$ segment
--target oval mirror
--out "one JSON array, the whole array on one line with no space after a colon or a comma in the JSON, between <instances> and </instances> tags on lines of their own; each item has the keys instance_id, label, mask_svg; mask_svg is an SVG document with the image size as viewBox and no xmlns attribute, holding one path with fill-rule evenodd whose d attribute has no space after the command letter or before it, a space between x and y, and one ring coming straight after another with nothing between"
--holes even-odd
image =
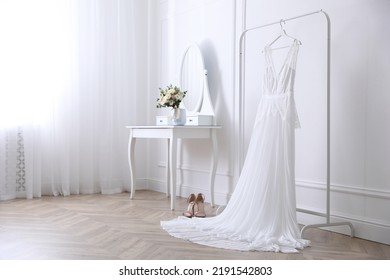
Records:
<instances>
[{"instance_id":1,"label":"oval mirror","mask_svg":"<svg viewBox=\"0 0 390 280\"><path fill-rule=\"evenodd\" d=\"M197 45L192 45L187 48L184 54L182 61L180 83L181 81L181 89L187 92L183 102L185 108L189 114L199 112L202 104L204 81L204 76L205 74L203 57L199 48Z\"/></svg>"}]
</instances>

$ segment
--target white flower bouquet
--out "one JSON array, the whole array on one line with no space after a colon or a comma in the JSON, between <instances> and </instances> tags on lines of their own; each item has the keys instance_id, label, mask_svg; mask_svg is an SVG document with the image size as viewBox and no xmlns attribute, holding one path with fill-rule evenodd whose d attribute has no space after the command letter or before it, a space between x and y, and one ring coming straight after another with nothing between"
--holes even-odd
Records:
<instances>
[{"instance_id":1,"label":"white flower bouquet","mask_svg":"<svg viewBox=\"0 0 390 280\"><path fill-rule=\"evenodd\" d=\"M158 102L156 106L157 108L166 107L171 107L175 109L179 108L181 102L185 96L187 91L182 91L179 87L171 85L170 85L163 89L159 88L160 92L160 96L157 100Z\"/></svg>"}]
</instances>

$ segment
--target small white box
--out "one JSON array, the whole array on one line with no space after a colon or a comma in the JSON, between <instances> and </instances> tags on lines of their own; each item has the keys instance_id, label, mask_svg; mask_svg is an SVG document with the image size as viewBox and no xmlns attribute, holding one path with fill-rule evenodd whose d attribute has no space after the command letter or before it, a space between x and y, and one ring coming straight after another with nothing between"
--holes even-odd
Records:
<instances>
[{"instance_id":1,"label":"small white box","mask_svg":"<svg viewBox=\"0 0 390 280\"><path fill-rule=\"evenodd\" d=\"M195 115L193 116L187 116L187 118L186 125L191 126L196 126L207 125L205 126L213 125L213 116L211 115Z\"/></svg>"},{"instance_id":2,"label":"small white box","mask_svg":"<svg viewBox=\"0 0 390 280\"><path fill-rule=\"evenodd\" d=\"M171 121L171 117L167 116L156 116L156 125L161 125L163 126L168 125L172 125Z\"/></svg>"}]
</instances>

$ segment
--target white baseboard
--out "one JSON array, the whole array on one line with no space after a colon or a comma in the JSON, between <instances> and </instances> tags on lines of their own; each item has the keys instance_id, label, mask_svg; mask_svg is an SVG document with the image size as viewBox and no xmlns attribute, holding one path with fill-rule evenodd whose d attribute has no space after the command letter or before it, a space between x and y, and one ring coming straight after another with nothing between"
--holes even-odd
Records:
<instances>
[{"instance_id":1,"label":"white baseboard","mask_svg":"<svg viewBox=\"0 0 390 280\"><path fill-rule=\"evenodd\" d=\"M348 222L352 223L354 231L354 237L356 237L368 240L386 244L390 245L390 227L388 226L369 222L357 219L349 218L343 218L332 215L330 217L330 224L335 223L344 222ZM308 214L304 213L297 212L298 223L302 225L310 225L317 224L326 223L326 218ZM347 235L351 235L351 231L348 225L337 226L323 227L319 229L327 230ZM309 231L310 227L306 230Z\"/></svg>"},{"instance_id":2,"label":"white baseboard","mask_svg":"<svg viewBox=\"0 0 390 280\"><path fill-rule=\"evenodd\" d=\"M330 223L345 222L351 222L355 231L355 236L361 238L390 245L390 217L389 213L390 199L390 192L381 190L369 189L365 189L353 186L339 185L331 185L330 212ZM296 184L297 196L297 207L303 209L326 214L326 185L323 183L313 182L301 180L297 180ZM326 218L314 215L297 212L298 222L303 225L317 224L326 222ZM349 235L350 231L349 226L331 226L323 229Z\"/></svg>"},{"instance_id":3,"label":"white baseboard","mask_svg":"<svg viewBox=\"0 0 390 280\"><path fill-rule=\"evenodd\" d=\"M177 196L186 198L187 197L192 193L204 193L205 195L205 201L209 203L210 201L210 193L208 189L204 189L198 186L199 187L193 187L186 185L180 184L182 185L177 185L176 190L176 194ZM161 180L157 180L149 179L148 182L149 190L151 190L159 192L166 193L166 182ZM214 191L214 200L216 205L226 205L230 198L229 194L218 191Z\"/></svg>"}]
</instances>

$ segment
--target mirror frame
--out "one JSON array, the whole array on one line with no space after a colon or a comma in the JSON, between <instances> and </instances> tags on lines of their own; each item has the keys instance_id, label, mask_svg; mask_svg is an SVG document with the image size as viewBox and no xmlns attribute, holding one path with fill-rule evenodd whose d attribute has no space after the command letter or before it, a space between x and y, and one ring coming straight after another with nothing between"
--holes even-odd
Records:
<instances>
[{"instance_id":1,"label":"mirror frame","mask_svg":"<svg viewBox=\"0 0 390 280\"><path fill-rule=\"evenodd\" d=\"M199 63L200 63L202 70L200 78L199 76L200 86L200 92L197 94L199 95L193 110L189 110L186 105L185 98L184 99L182 103L187 112L187 114L195 114L200 112L202 107L205 82L204 79L205 72L204 65L204 61L203 56L199 47L197 44L190 44L185 51L183 55L181 64L180 73L180 84L182 89L184 90L190 90L188 89L183 88L183 71L186 66L188 69L188 62L186 65L186 59L190 51L195 51L200 59ZM188 91L186 95L191 94L191 93L192 92Z\"/></svg>"}]
</instances>

